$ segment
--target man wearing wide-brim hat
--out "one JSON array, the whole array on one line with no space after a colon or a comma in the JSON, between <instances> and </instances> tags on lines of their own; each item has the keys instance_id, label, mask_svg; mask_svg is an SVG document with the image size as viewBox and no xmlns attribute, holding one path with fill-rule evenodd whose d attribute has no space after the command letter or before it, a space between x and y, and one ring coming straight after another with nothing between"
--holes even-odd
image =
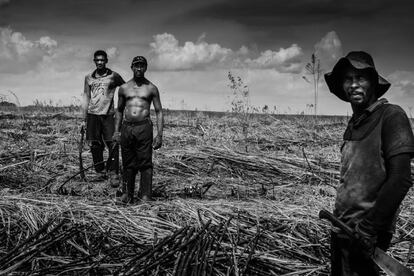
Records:
<instances>
[{"instance_id":1,"label":"man wearing wide-brim hat","mask_svg":"<svg viewBox=\"0 0 414 276\"><path fill-rule=\"evenodd\" d=\"M339 276L343 275L362 276L379 275L379 269L370 258L376 246L386 251L389 246L396 224L399 207L409 189L412 185L410 165L410 161L414 154L414 139L409 120L401 107L391 104L385 99L379 99L390 88L391 84L378 74L372 58L368 53L360 51L354 51L339 60L330 73L325 74L325 79L330 91L340 99L351 104L353 114L344 133L344 140L341 150L342 157L341 161L340 184L337 190L334 214L349 226L354 229L359 241L355 243L337 228L333 229L331 240L331 275Z\"/></svg>"}]
</instances>

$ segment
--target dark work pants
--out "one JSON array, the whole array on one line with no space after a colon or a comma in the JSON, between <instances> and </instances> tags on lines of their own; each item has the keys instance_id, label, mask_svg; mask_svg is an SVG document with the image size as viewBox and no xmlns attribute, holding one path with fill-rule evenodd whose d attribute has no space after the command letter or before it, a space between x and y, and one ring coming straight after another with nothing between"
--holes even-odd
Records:
<instances>
[{"instance_id":1,"label":"dark work pants","mask_svg":"<svg viewBox=\"0 0 414 276\"><path fill-rule=\"evenodd\" d=\"M94 167L96 172L103 172L105 169L114 173L118 174L119 166L119 148L116 144L112 142L112 138L114 131L114 115L101 115L87 114L87 123L86 140L89 141L93 160ZM106 162L106 167L103 161L103 152L105 148L105 144L108 149L109 153L108 159Z\"/></svg>"},{"instance_id":2,"label":"dark work pants","mask_svg":"<svg viewBox=\"0 0 414 276\"><path fill-rule=\"evenodd\" d=\"M380 274L378 266L368 257L362 253L360 249L356 245L352 243L350 239L343 234L338 234L331 231L331 276L379 276ZM389 248L392 237L392 233L386 232L378 234L378 241L377 246L385 251Z\"/></svg>"},{"instance_id":3,"label":"dark work pants","mask_svg":"<svg viewBox=\"0 0 414 276\"><path fill-rule=\"evenodd\" d=\"M140 195L145 196L151 196L152 182L152 155L153 129L152 122L148 119L134 123L124 122L123 121L121 133L121 149L124 181L126 184L125 191L131 196L133 196L135 185L135 179L138 172L141 171ZM151 173L150 177L142 178L144 172L147 176Z\"/></svg>"}]
</instances>

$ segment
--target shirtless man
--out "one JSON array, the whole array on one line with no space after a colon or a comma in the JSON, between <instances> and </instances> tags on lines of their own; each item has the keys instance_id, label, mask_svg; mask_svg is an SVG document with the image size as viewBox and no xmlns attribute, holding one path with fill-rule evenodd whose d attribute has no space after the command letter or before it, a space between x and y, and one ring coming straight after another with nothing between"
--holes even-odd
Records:
<instances>
[{"instance_id":1,"label":"shirtless man","mask_svg":"<svg viewBox=\"0 0 414 276\"><path fill-rule=\"evenodd\" d=\"M143 201L151 200L153 168L152 163L152 149L156 150L160 148L162 144L163 124L163 115L159 92L156 86L144 77L147 67L147 60L141 56L137 56L132 61L131 68L133 72L133 78L119 88L118 95L118 108L115 117L115 131L113 137L113 141L120 142L121 146L122 161L124 170L123 185L123 196L117 200L121 203L133 203L134 198L135 180L138 170L140 173L140 184L139 195ZM153 140L153 126L150 117L150 106L152 102L156 113L157 123L157 135Z\"/></svg>"}]
</instances>

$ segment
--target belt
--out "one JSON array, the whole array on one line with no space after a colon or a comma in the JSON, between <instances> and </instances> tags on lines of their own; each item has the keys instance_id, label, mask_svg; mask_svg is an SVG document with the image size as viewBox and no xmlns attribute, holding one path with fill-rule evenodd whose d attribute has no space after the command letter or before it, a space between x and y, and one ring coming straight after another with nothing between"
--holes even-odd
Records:
<instances>
[{"instance_id":1,"label":"belt","mask_svg":"<svg viewBox=\"0 0 414 276\"><path fill-rule=\"evenodd\" d=\"M136 126L146 124L151 122L150 119L151 118L145 118L144 120L138 121L123 121L123 124L130 126Z\"/></svg>"}]
</instances>

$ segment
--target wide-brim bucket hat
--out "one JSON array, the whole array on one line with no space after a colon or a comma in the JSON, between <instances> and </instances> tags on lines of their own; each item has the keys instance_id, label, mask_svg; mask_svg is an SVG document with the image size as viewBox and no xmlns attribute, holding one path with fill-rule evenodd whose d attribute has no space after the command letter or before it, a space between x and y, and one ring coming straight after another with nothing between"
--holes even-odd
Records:
<instances>
[{"instance_id":1,"label":"wide-brim bucket hat","mask_svg":"<svg viewBox=\"0 0 414 276\"><path fill-rule=\"evenodd\" d=\"M372 58L368 53L361 51L354 51L349 53L344 57L341 58L335 65L332 71L324 75L326 82L331 93L335 94L339 98L344 101L349 102L343 89L342 84L343 78L344 68L351 66L357 69L363 70L364 69L369 69L373 70L378 78L378 85L375 92L378 99L390 88L391 84L387 80L380 76L375 68L374 62Z\"/></svg>"}]
</instances>

